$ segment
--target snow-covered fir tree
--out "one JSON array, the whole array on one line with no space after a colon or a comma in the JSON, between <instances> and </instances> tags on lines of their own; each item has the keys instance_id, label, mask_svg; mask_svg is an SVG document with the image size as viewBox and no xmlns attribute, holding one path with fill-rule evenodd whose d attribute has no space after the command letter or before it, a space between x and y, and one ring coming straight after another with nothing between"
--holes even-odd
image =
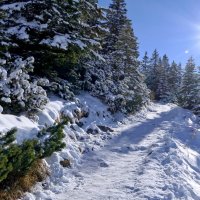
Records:
<instances>
[{"instance_id":1,"label":"snow-covered fir tree","mask_svg":"<svg viewBox=\"0 0 200 200\"><path fill-rule=\"evenodd\" d=\"M169 102L178 103L179 96L181 84L182 78L182 71L181 64L177 64L173 61L170 67L168 74L168 89L169 87L168 100Z\"/></svg>"},{"instance_id":2,"label":"snow-covered fir tree","mask_svg":"<svg viewBox=\"0 0 200 200\"><path fill-rule=\"evenodd\" d=\"M191 57L188 61L185 68L185 73L184 71L183 77L180 94L180 105L186 108L193 110L198 105L200 105L200 100L198 97L199 93L198 76L195 64L194 59Z\"/></svg>"},{"instance_id":3,"label":"snow-covered fir tree","mask_svg":"<svg viewBox=\"0 0 200 200\"><path fill-rule=\"evenodd\" d=\"M156 74L159 67L159 57L160 59L158 51L155 49L150 60L150 70L149 77L147 79L147 84L150 89L155 92L157 88L158 82Z\"/></svg>"},{"instance_id":4,"label":"snow-covered fir tree","mask_svg":"<svg viewBox=\"0 0 200 200\"><path fill-rule=\"evenodd\" d=\"M198 69L196 66L195 71L196 81L196 85L194 91L195 91L194 96L194 102L195 102L192 111L193 109L194 113L200 116L200 70L199 66Z\"/></svg>"},{"instance_id":5,"label":"snow-covered fir tree","mask_svg":"<svg viewBox=\"0 0 200 200\"><path fill-rule=\"evenodd\" d=\"M195 113L199 115L200 117L200 67L198 67L197 80L197 91L196 96L197 102L194 108Z\"/></svg>"},{"instance_id":6,"label":"snow-covered fir tree","mask_svg":"<svg viewBox=\"0 0 200 200\"><path fill-rule=\"evenodd\" d=\"M34 73L41 76L47 76L51 79L54 79L56 75L62 78L67 79L73 83L79 75L79 62L81 57L89 52L88 49L91 46L95 46L99 43L94 36L95 35L94 28L91 29L90 25L82 21L83 17L90 17L85 14L87 9L91 9L92 6L96 12L96 8L87 1L65 0L43 0L23 1L13 0L11 1L3 1L0 8L5 11L7 15L5 20L1 21L5 28L1 32L6 35L15 46L9 49L11 54L19 54L24 57L30 56L30 55L35 57L36 68L35 68ZM84 13L82 7L85 6Z\"/></svg>"},{"instance_id":7,"label":"snow-covered fir tree","mask_svg":"<svg viewBox=\"0 0 200 200\"><path fill-rule=\"evenodd\" d=\"M158 68L156 70L157 74L156 72L157 82L157 87L155 91L155 93L156 99L160 100L164 98L165 98L166 94L166 78L165 69L161 59L160 57L158 64Z\"/></svg>"},{"instance_id":8,"label":"snow-covered fir tree","mask_svg":"<svg viewBox=\"0 0 200 200\"><path fill-rule=\"evenodd\" d=\"M146 82L146 78L149 76L150 70L150 60L148 56L148 54L146 51L143 57L141 62L140 63L140 68L139 68L141 73L145 76L145 80Z\"/></svg>"},{"instance_id":9,"label":"snow-covered fir tree","mask_svg":"<svg viewBox=\"0 0 200 200\"><path fill-rule=\"evenodd\" d=\"M103 81L104 79L102 73L104 74L105 72L103 68L101 68L105 65L104 60L101 54L102 45L103 37L106 31L106 29L104 25L105 15L105 14L104 10L99 7L98 6L98 1L96 0L92 0L81 4L82 19L82 23L87 25L87 28L90 29L83 34L88 35L89 31L91 35L91 42L95 44L94 45L89 47L91 48L88 50L92 53L82 58L80 64L84 71L82 79L82 88L85 90L89 90L93 95L97 95L98 97L99 89L101 90L98 83Z\"/></svg>"},{"instance_id":10,"label":"snow-covered fir tree","mask_svg":"<svg viewBox=\"0 0 200 200\"><path fill-rule=\"evenodd\" d=\"M156 92L156 97L158 100L162 100L166 101L168 98L169 92L168 79L168 75L170 66L168 58L165 54L162 59L163 60L159 59L159 63L157 68L156 69L157 83L157 88L155 92Z\"/></svg>"},{"instance_id":11,"label":"snow-covered fir tree","mask_svg":"<svg viewBox=\"0 0 200 200\"><path fill-rule=\"evenodd\" d=\"M126 13L127 13L125 1L123 0L113 0L107 12L107 26L109 31L106 36L104 40L103 47L102 51L108 67L108 71L111 73L106 76L111 77L111 81L108 86L110 93L107 97L107 101L111 104L111 110L116 111L117 109L121 109L125 112L134 112L138 107L147 102L148 91L144 83L144 78L139 72L138 50L137 39L134 34L132 27L131 21L127 18Z\"/></svg>"}]
</instances>

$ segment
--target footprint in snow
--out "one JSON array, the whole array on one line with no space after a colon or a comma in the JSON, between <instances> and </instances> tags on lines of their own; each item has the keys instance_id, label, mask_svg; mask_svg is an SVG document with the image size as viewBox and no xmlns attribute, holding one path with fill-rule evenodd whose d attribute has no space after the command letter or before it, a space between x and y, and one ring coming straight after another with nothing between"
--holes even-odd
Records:
<instances>
[{"instance_id":1,"label":"footprint in snow","mask_svg":"<svg viewBox=\"0 0 200 200\"><path fill-rule=\"evenodd\" d=\"M132 186L125 186L125 188L130 190L134 190L136 189Z\"/></svg>"},{"instance_id":2,"label":"footprint in snow","mask_svg":"<svg viewBox=\"0 0 200 200\"><path fill-rule=\"evenodd\" d=\"M117 147L119 148L115 148L111 149L112 152L119 153L123 153L121 154L125 153L128 153L129 150L128 147Z\"/></svg>"},{"instance_id":3,"label":"footprint in snow","mask_svg":"<svg viewBox=\"0 0 200 200\"><path fill-rule=\"evenodd\" d=\"M136 193L135 192L134 190L136 189L132 186L125 186L125 189L126 193L130 193L128 194L132 193Z\"/></svg>"},{"instance_id":4,"label":"footprint in snow","mask_svg":"<svg viewBox=\"0 0 200 200\"><path fill-rule=\"evenodd\" d=\"M110 166L106 163L106 162L102 161L99 165L99 166L105 168Z\"/></svg>"},{"instance_id":5,"label":"footprint in snow","mask_svg":"<svg viewBox=\"0 0 200 200\"><path fill-rule=\"evenodd\" d=\"M83 175L82 174L78 172L75 172L73 173L76 178L83 179Z\"/></svg>"},{"instance_id":6,"label":"footprint in snow","mask_svg":"<svg viewBox=\"0 0 200 200\"><path fill-rule=\"evenodd\" d=\"M148 149L148 147L144 146L136 146L135 149L135 151L144 151Z\"/></svg>"},{"instance_id":7,"label":"footprint in snow","mask_svg":"<svg viewBox=\"0 0 200 200\"><path fill-rule=\"evenodd\" d=\"M126 154L132 151L135 151L142 150L140 149L136 146L129 145L131 146L125 146L111 149L112 152L121 153L122 154Z\"/></svg>"}]
</instances>

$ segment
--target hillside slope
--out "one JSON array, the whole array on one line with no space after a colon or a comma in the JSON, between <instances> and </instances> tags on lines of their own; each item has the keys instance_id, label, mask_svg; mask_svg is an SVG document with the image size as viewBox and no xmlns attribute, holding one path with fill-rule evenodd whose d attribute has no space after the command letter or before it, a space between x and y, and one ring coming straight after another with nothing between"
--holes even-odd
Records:
<instances>
[{"instance_id":1,"label":"hillside slope","mask_svg":"<svg viewBox=\"0 0 200 200\"><path fill-rule=\"evenodd\" d=\"M66 182L61 190L54 193L49 191L39 192L36 188L35 195L28 195L25 199L72 200L78 200L82 199L87 200L124 199L132 199L137 200L149 199L154 200L163 199L168 200L173 199L200 199L200 193L199 189L200 183L200 130L196 123L196 117L190 112L172 104L163 105L159 104L153 104L146 112L142 112L136 116L128 118L125 125L122 125L115 129L117 136L104 144L106 145L101 149L85 154L78 166L70 170Z\"/></svg>"}]
</instances>

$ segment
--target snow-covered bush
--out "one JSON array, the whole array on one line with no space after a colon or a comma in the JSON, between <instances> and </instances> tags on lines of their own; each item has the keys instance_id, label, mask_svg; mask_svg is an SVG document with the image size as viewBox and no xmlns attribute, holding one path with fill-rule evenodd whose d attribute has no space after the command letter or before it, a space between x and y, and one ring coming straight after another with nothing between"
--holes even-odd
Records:
<instances>
[{"instance_id":1,"label":"snow-covered bush","mask_svg":"<svg viewBox=\"0 0 200 200\"><path fill-rule=\"evenodd\" d=\"M52 126L46 129L45 129L38 133L38 138L26 140L20 144L16 143L15 139L15 134L18 129L14 128L4 134L0 133L0 162L1 160L0 167L0 188L2 182L7 179L12 180L14 176L18 178L27 173L27 172L34 162L40 159L50 156L55 152L60 151L65 147L65 143L62 141L65 136L63 130L63 124L59 123Z\"/></svg>"},{"instance_id":2,"label":"snow-covered bush","mask_svg":"<svg viewBox=\"0 0 200 200\"><path fill-rule=\"evenodd\" d=\"M71 90L72 86L71 85L68 81L62 79L58 79L57 77L56 81L51 82L49 88L48 86L48 90L54 93L55 94L56 94L62 98L66 100L72 99L74 98L74 94Z\"/></svg>"},{"instance_id":3,"label":"snow-covered bush","mask_svg":"<svg viewBox=\"0 0 200 200\"><path fill-rule=\"evenodd\" d=\"M29 73L34 71L33 65L34 61L34 57L30 57L24 60L21 58L13 58L15 59L10 58L2 59L0 63L0 103L3 107L5 111L9 111L19 112L24 110L29 111L33 109L42 108L45 106L48 101L46 91L39 85L44 85L44 81L41 79L35 80L31 80Z\"/></svg>"},{"instance_id":4,"label":"snow-covered bush","mask_svg":"<svg viewBox=\"0 0 200 200\"><path fill-rule=\"evenodd\" d=\"M35 148L39 143L35 140L25 141L20 145L14 143L15 139L15 134L17 130L17 129L14 128L9 131L3 136L1 136L0 141L0 155L1 159L0 174L0 183L9 177L11 178L13 175L16 176L24 174L26 171L30 166L36 159L40 153L41 152L37 152L37 148Z\"/></svg>"}]
</instances>

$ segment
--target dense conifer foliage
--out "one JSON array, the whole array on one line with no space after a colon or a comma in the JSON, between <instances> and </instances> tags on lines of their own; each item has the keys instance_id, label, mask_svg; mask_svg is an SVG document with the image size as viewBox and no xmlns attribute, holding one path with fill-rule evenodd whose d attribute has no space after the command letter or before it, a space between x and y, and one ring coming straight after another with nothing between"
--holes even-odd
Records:
<instances>
[{"instance_id":1,"label":"dense conifer foliage","mask_svg":"<svg viewBox=\"0 0 200 200\"><path fill-rule=\"evenodd\" d=\"M161 59L157 49L153 53L151 58L149 58L146 52L140 64L140 69L141 73L143 73L145 77L145 81L149 89L151 90L152 98L157 100L161 100L167 102L172 102L178 104L183 107L189 109L193 110L197 114L199 114L200 98L200 74L198 68L195 64L193 57L189 58L187 63L185 67L181 67L181 65L174 62L174 60L170 65L167 55L164 55Z\"/></svg>"},{"instance_id":2,"label":"dense conifer foliage","mask_svg":"<svg viewBox=\"0 0 200 200\"><path fill-rule=\"evenodd\" d=\"M65 99L70 100L74 98L75 94L83 90L88 90L91 94L100 98L109 105L109 109L112 113L119 111L126 113L134 113L149 101L149 91L144 82L144 77L139 71L139 56L137 39L132 28L132 22L128 19L127 14L126 5L124 0L113 0L109 8L107 9L100 8L97 0L2 0L0 3L0 111L4 113L18 114L24 112L30 116L44 108L49 100L48 95L53 93ZM39 132L36 138L24 141L18 145L15 140L15 128L0 136L0 183L14 175L19 176L26 172L35 160L41 159L49 156L65 147L63 128L63 123L60 123Z\"/></svg>"},{"instance_id":3,"label":"dense conifer foliage","mask_svg":"<svg viewBox=\"0 0 200 200\"><path fill-rule=\"evenodd\" d=\"M25 94L23 98L25 102L20 102L21 107L26 111L28 107L41 108L47 102L45 92L53 92L66 99L74 98L72 92L77 92L83 89L90 91L94 95L99 97L105 102L110 105L110 109L113 113L119 110L128 113L134 112L148 102L148 91L144 83L143 76L138 72L139 63L138 56L139 56L137 40L134 34L131 21L127 17L126 5L124 0L113 0L109 9L103 9L98 6L98 1L50 0L16 1L18 0L8 1L5 0L1 2L0 7L2 17L0 21L1 29L1 55L4 57L9 54L13 60L25 60L30 57L34 57L34 66L31 70L26 71L27 75L25 80L27 79L31 87L39 87L40 91L36 90L34 94L40 97L39 105L30 104ZM2 62L5 73L11 68L13 64L5 64L6 57ZM12 104L16 99L20 101L16 96L10 99L2 95L2 99ZM41 78L45 78L46 83L41 86L39 84ZM26 93L22 83L24 79L17 85ZM35 99L36 97L29 95L29 99ZM30 94L33 92L29 88Z\"/></svg>"},{"instance_id":4,"label":"dense conifer foliage","mask_svg":"<svg viewBox=\"0 0 200 200\"><path fill-rule=\"evenodd\" d=\"M111 113L122 112L126 114L132 114L138 111L142 106L146 106L151 99L166 102L175 103L200 115L200 70L195 64L194 59L190 58L185 66L169 61L168 55L160 56L156 49L149 57L147 51L140 62L139 57L139 50L137 38L134 32L132 21L128 18L125 0L112 0L109 8L101 8L98 4L98 0L0 0L0 113L7 114L25 114L35 121L41 117L34 115L42 110L49 101L49 96L56 95L68 101L79 102L75 97L79 92L86 91L99 98L108 105L108 109ZM60 116L54 118L55 124L51 126L46 124L43 128L39 125L32 139L17 142L15 135L17 128L4 133L0 133L0 187L14 176L22 176L28 171L34 162L50 156L55 152L61 151L66 145L63 141L65 135L64 128L69 131L65 126L72 113L68 112L64 118L59 110ZM78 132L84 124L78 119L89 115L88 110L82 111L78 108L73 111L77 119L74 123L70 128ZM101 127L105 130L107 127L95 126L95 130L100 131ZM82 153L82 148L77 146L78 152ZM77 136L71 135L70 139L74 140ZM62 162L71 163L67 159ZM102 118L106 118L104 112Z\"/></svg>"},{"instance_id":5,"label":"dense conifer foliage","mask_svg":"<svg viewBox=\"0 0 200 200\"><path fill-rule=\"evenodd\" d=\"M105 61L96 62L96 68L92 68L92 76L89 80L95 84L92 88L92 92L96 95L101 97L106 102L110 105L110 110L115 113L118 110L122 111L126 113L130 113L134 112L143 105L148 102L148 91L144 83L143 76L139 72L139 62L138 58L139 54L138 49L137 39L134 34L131 21L127 18L127 14L126 5L124 0L113 0L110 6L106 11L106 16L105 23L108 30L103 37L101 55Z\"/></svg>"},{"instance_id":6,"label":"dense conifer foliage","mask_svg":"<svg viewBox=\"0 0 200 200\"><path fill-rule=\"evenodd\" d=\"M65 143L61 142L64 137L63 128L64 128L62 123L59 123L52 126L46 129L45 129L38 133L38 138L26 140L21 144L18 144L14 141L16 140L15 135L17 129L14 128L7 132L2 136L0 138L0 156L1 160L0 165L0 183L7 179L12 179L12 176L20 176L26 174L26 173L30 167L36 160L51 156L55 152L60 150L65 147ZM46 138L41 137L46 135Z\"/></svg>"}]
</instances>

